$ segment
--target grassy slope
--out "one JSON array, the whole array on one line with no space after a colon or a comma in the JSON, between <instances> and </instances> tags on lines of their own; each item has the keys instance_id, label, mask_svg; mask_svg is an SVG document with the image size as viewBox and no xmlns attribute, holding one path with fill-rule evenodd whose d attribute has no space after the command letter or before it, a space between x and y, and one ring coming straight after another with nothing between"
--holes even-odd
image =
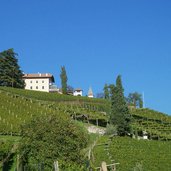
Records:
<instances>
[{"instance_id":1,"label":"grassy slope","mask_svg":"<svg viewBox=\"0 0 171 171\"><path fill-rule=\"evenodd\" d=\"M134 130L140 131L141 130L146 130L149 134L150 137L154 139L167 139L171 140L171 116L167 115L163 113L148 109L138 109L130 111L132 115L133 119L133 123L132 123Z\"/></svg>"},{"instance_id":2,"label":"grassy slope","mask_svg":"<svg viewBox=\"0 0 171 171\"><path fill-rule=\"evenodd\" d=\"M105 136L107 137L102 137L98 142L98 144L102 144L95 147L93 152L95 157L94 164L96 167L100 166L101 161L106 161L108 165L109 164L114 162L110 160L114 160L117 163L121 163L115 168L120 171L130 171L138 167L138 166L143 168L143 170L148 171L159 171L161 170L166 171L170 171L171 165L170 159L171 157L171 142L161 141L154 141L142 140L132 139L128 137L114 137L111 142L110 140L109 142L109 137ZM109 152L109 154L106 153Z\"/></svg>"},{"instance_id":3,"label":"grassy slope","mask_svg":"<svg viewBox=\"0 0 171 171\"><path fill-rule=\"evenodd\" d=\"M105 116L100 114L99 110L105 111L109 107L109 103L104 100L72 97L68 96L58 95L46 93L22 90L17 89L7 88L0 87L0 132L7 130L7 133L11 131L18 132L21 124L30 120L31 118L41 114L56 113L60 111L64 112L68 114L74 113L78 114L82 113L86 114L88 113L92 116L104 118ZM109 156L106 145L99 146L95 146L94 151L94 165L99 166L101 161L105 160L108 163L112 163L111 159L121 163L118 167L120 171L125 171L133 169L137 163L142 164L143 168L148 171L159 170L163 170L167 171L170 166L168 159L171 158L170 153L171 155L170 146L171 148L170 142L152 141L140 141L128 138L117 138L113 139L108 148L110 152ZM131 111L133 118L133 125L137 129L150 131L153 135L157 134L157 136L165 136L169 139L171 132L170 127L171 129L171 117L162 113L154 111L147 109L140 109ZM98 143L100 143L108 141L108 137L102 137Z\"/></svg>"},{"instance_id":4,"label":"grassy slope","mask_svg":"<svg viewBox=\"0 0 171 171\"><path fill-rule=\"evenodd\" d=\"M56 114L63 113L68 114L68 116L72 115L77 116L84 114L88 116L90 120L96 120L96 118L100 119L103 121L107 121L107 116L101 111L104 111L106 107L106 101L98 99L79 98L70 96L66 96L55 94L46 93L40 92L17 89L2 87L0 87L0 134L10 134L11 132L15 135L20 134L20 126L25 123L29 121L34 117L43 115L47 115L52 113ZM81 99L81 102L76 100Z\"/></svg>"},{"instance_id":5,"label":"grassy slope","mask_svg":"<svg viewBox=\"0 0 171 171\"><path fill-rule=\"evenodd\" d=\"M63 102L71 102L86 103L104 105L104 104L108 106L109 106L109 102L103 99L97 99L85 97L79 97L81 96L74 97L76 96L63 95L55 93L50 93L37 91L29 90L19 89L7 87L4 87L0 86L0 90L1 90L15 94L17 94L28 98L40 100L46 101Z\"/></svg>"},{"instance_id":6,"label":"grassy slope","mask_svg":"<svg viewBox=\"0 0 171 171\"><path fill-rule=\"evenodd\" d=\"M90 120L96 120L96 118L101 119L104 123L109 118L101 112L108 112L110 108L109 102L103 99L93 99L85 97L76 97L64 95L54 94L42 92L27 90L17 89L6 87L0 87L0 99L2 99L0 102L0 132L5 132L5 130L16 132L19 132L18 127L23 123L29 121L33 117L43 114L53 113L54 112L58 113L59 111L71 115L77 116L81 114L88 115ZM132 123L134 130L138 131L145 130L149 133L152 138L171 139L171 116L162 113L147 109L138 109L130 111L134 122Z\"/></svg>"}]
</instances>

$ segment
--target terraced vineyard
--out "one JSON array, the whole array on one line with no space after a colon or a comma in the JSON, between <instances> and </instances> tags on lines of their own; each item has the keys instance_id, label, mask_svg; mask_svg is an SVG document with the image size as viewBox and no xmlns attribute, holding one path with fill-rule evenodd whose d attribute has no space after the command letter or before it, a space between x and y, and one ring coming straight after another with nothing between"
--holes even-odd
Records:
<instances>
[{"instance_id":1,"label":"terraced vineyard","mask_svg":"<svg viewBox=\"0 0 171 171\"><path fill-rule=\"evenodd\" d=\"M102 161L106 161L108 165L109 164L114 163L112 162L119 163L116 167L118 171L131 171L141 169L147 171L170 171L171 165L170 158L171 160L171 142L169 141L156 141L140 140L134 139L127 137L113 137L111 141L108 136L100 138L100 139L97 143L93 151L94 157L94 162L93 162L95 167L99 167L101 162Z\"/></svg>"},{"instance_id":2,"label":"terraced vineyard","mask_svg":"<svg viewBox=\"0 0 171 171\"><path fill-rule=\"evenodd\" d=\"M81 103L75 103L75 101L67 101L62 102L62 101L59 102L58 96L59 97L63 95L57 95L51 94L48 93L50 99L51 95L52 95L52 99L56 96L57 100L58 101L50 100L51 101L47 101L41 100L44 98L43 97L47 100L46 97L47 93L27 91L9 88L9 92L8 90L7 92L8 88L2 88L1 86L0 93L0 134L6 134L19 135L20 133L20 126L25 123L30 121L33 117L44 115L53 114L59 115L60 114L66 114L70 117L72 117L78 119L82 119L82 115L86 116L87 121L96 123L97 118L100 123L105 124L106 124L107 120L107 118L106 114L103 109L101 112L100 109L99 105L101 105L104 110L105 106L103 103L97 103L98 99L94 104L92 99L91 101L90 99L91 103L87 100L89 102ZM42 97L42 99L41 98L35 99L36 95ZM32 94L28 96L24 94L29 94L29 92ZM70 96L66 96L69 98L70 100ZM32 97L31 99L32 95L33 93L33 99ZM75 100L73 97L72 98Z\"/></svg>"},{"instance_id":3,"label":"terraced vineyard","mask_svg":"<svg viewBox=\"0 0 171 171\"><path fill-rule=\"evenodd\" d=\"M77 105L81 105L83 107L87 107L90 109L92 109L97 111L101 111L108 112L110 109L110 105L109 101L102 99L94 99L86 97L79 97L81 96L74 97L76 96L63 95L55 93L39 92L40 91L26 90L13 88L7 87L0 87L0 90L6 91L6 92L14 94L22 97L29 98L33 100L34 99L43 101L54 102L65 104Z\"/></svg>"},{"instance_id":4,"label":"terraced vineyard","mask_svg":"<svg viewBox=\"0 0 171 171\"><path fill-rule=\"evenodd\" d=\"M149 138L154 139L167 140L171 140L171 116L164 114L163 113L148 109L135 109L137 110L132 110L131 112L133 120L133 130L136 131L140 132L141 131L146 130L148 133Z\"/></svg>"},{"instance_id":5,"label":"terraced vineyard","mask_svg":"<svg viewBox=\"0 0 171 171\"><path fill-rule=\"evenodd\" d=\"M0 96L2 100L0 102L0 130L1 134L14 134L16 135L20 133L20 129L19 131L20 126L26 122L30 121L33 118L31 117L41 116L42 114L47 115L50 113L53 113L54 111L47 108L38 103L35 103L32 101L5 93L6 92L2 92L1 91Z\"/></svg>"},{"instance_id":6,"label":"terraced vineyard","mask_svg":"<svg viewBox=\"0 0 171 171\"><path fill-rule=\"evenodd\" d=\"M152 141L155 139L158 140L171 140L171 117L168 115L148 109L135 109L130 111L132 118L132 122L133 132L138 134L140 136L142 131L147 131L149 139L154 139L145 141L128 138L115 137L111 140L106 136L101 137L94 148L92 162L95 167L99 167L103 160L109 164L115 161L121 163L116 167L120 171L134 170L136 168L141 167L145 170L154 171L162 170L166 171L170 171L171 165L168 160L171 158L171 141ZM16 89L3 87L0 87L0 134L5 135L20 135L20 126L25 123L29 122L33 117L51 114L62 115L68 115L68 116L78 120L80 119L92 123L96 124L98 118L98 123L105 126L108 120L108 114L110 110L110 103L102 99L91 99L84 97L76 97L33 91Z\"/></svg>"},{"instance_id":7,"label":"terraced vineyard","mask_svg":"<svg viewBox=\"0 0 171 171\"><path fill-rule=\"evenodd\" d=\"M41 92L26 90L3 87L0 87L0 99L2 99L0 102L0 134L19 134L19 129L20 125L28 121L33 117L43 115L41 114L47 115L50 113L57 113L55 114L63 113L68 114L68 116L78 119L83 119L82 116L85 116L87 121L96 124L97 118L99 124L105 126L108 120L108 114L110 110L110 102L103 99L92 99L85 97L77 97ZM171 116L158 112L148 109L136 109L130 111L133 119L132 126L134 134L140 134L144 130L148 132L148 137L152 139L171 140Z\"/></svg>"}]
</instances>

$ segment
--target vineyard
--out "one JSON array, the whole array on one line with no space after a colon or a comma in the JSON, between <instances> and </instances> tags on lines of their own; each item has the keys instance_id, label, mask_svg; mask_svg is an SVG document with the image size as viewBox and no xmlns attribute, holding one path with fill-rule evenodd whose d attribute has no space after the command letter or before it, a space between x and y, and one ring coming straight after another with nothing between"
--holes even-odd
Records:
<instances>
[{"instance_id":1,"label":"vineyard","mask_svg":"<svg viewBox=\"0 0 171 171\"><path fill-rule=\"evenodd\" d=\"M135 133L136 131L138 132L147 131L149 139L150 137L150 139L171 140L171 116L164 114L163 113L148 109L135 109L137 110L132 110L131 112L133 120L132 126Z\"/></svg>"},{"instance_id":2,"label":"vineyard","mask_svg":"<svg viewBox=\"0 0 171 171\"><path fill-rule=\"evenodd\" d=\"M77 96L63 95L55 93L39 92L40 91L26 90L13 88L5 87L0 87L0 90L23 97L33 99L44 101L60 103L67 104L78 105L82 105L83 107L87 107L85 106L95 109L93 110L104 111L106 112L109 111L110 105L109 101L102 99L94 99L86 97Z\"/></svg>"},{"instance_id":3,"label":"vineyard","mask_svg":"<svg viewBox=\"0 0 171 171\"><path fill-rule=\"evenodd\" d=\"M171 165L170 159L171 157L171 142L169 141L149 141L133 139L128 137L113 137L111 140L109 137L105 136L100 138L95 147L93 151L93 163L95 167L99 167L102 160L107 162L107 164L114 163L119 163L116 167L118 171L132 171L136 170L155 171L163 170L164 171L170 171Z\"/></svg>"},{"instance_id":4,"label":"vineyard","mask_svg":"<svg viewBox=\"0 0 171 171\"><path fill-rule=\"evenodd\" d=\"M60 103L58 98L57 97L57 101L52 100L55 96L59 97L64 95L49 94L49 97L46 99L46 96L47 95L41 92L36 92L20 90L16 89L17 90L11 89L9 87L9 91L7 92L7 88L1 88L0 91L0 99L2 99L0 102L0 134L16 135L20 135L20 126L25 123L30 121L33 117L44 115L53 114L59 115L60 114L67 114L68 116L78 120L84 120L91 123L96 123L97 118L98 119L98 123L101 124L105 125L107 122L107 118L108 120L105 110L105 104L97 102L99 100L95 100L95 104L92 99L90 101L86 99L88 101L86 102L75 103L74 101L60 101ZM34 98L37 94L38 95L38 99ZM48 99L52 96L51 100L47 101ZM69 98L70 100L70 96L66 96L65 98ZM27 96L28 92L32 94ZM42 100L43 98L43 96L46 100L46 101ZM71 97L72 98L75 100L75 98Z\"/></svg>"},{"instance_id":5,"label":"vineyard","mask_svg":"<svg viewBox=\"0 0 171 171\"><path fill-rule=\"evenodd\" d=\"M100 137L93 150L91 158L94 167L99 167L101 162L105 161L109 164L114 162L119 163L116 167L119 171L135 170L137 168L141 168L144 170L154 171L161 170L168 171L171 167L171 163L168 162L171 157L171 116L148 109L131 109L130 113L132 117L132 129L136 139L128 137L114 137L104 136ZM50 114L61 115L66 115L71 118L84 122L105 127L108 122L110 109L110 102L103 99L92 99L85 97L76 97L64 95L17 89L4 87L0 87L0 137L13 137L21 135L20 126L27 123L36 117L47 116ZM0 161L8 156L16 141L7 141L0 139L1 150ZM149 140L138 140L138 137L142 137L143 130L147 132ZM153 141L155 140L161 140L159 141Z\"/></svg>"},{"instance_id":6,"label":"vineyard","mask_svg":"<svg viewBox=\"0 0 171 171\"><path fill-rule=\"evenodd\" d=\"M81 120L94 124L98 124L102 126L106 126L108 119L108 114L110 110L110 102L103 99L93 99L85 97L76 97L65 95L41 92L26 90L3 87L0 87L0 99L2 99L0 102L0 134L8 134L19 135L20 131L19 129L21 125L27 122L36 116L46 115L55 113L57 114L62 113L66 114L74 119ZM148 109L132 109L130 111L132 118L132 123L133 133L136 135L141 135L143 131L147 131L149 139L171 140L171 116L158 112Z\"/></svg>"}]
</instances>

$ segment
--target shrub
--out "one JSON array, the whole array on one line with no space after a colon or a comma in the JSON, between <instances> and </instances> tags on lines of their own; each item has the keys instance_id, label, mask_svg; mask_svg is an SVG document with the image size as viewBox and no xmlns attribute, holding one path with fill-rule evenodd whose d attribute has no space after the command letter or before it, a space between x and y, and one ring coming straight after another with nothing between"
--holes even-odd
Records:
<instances>
[{"instance_id":1,"label":"shrub","mask_svg":"<svg viewBox=\"0 0 171 171\"><path fill-rule=\"evenodd\" d=\"M19 149L22 160L30 166L37 163L42 162L44 163L45 170L51 170L53 166L53 162L57 160L61 163L75 163L79 165L83 163L83 156L81 152L83 148L85 148L88 142L88 135L86 131L78 125L76 124L64 115L51 115L46 117L44 116L37 118L33 120L28 124L24 125L22 128L22 138L21 143Z\"/></svg>"}]
</instances>

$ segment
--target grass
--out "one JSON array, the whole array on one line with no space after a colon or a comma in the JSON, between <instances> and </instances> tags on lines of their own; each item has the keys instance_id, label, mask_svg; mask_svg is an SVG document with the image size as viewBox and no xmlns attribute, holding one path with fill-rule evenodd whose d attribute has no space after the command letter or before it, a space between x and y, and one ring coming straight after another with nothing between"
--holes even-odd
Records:
<instances>
[{"instance_id":1,"label":"grass","mask_svg":"<svg viewBox=\"0 0 171 171\"><path fill-rule=\"evenodd\" d=\"M12 136L4 135L0 135L0 141L6 141L17 142L22 138L19 136Z\"/></svg>"}]
</instances>

